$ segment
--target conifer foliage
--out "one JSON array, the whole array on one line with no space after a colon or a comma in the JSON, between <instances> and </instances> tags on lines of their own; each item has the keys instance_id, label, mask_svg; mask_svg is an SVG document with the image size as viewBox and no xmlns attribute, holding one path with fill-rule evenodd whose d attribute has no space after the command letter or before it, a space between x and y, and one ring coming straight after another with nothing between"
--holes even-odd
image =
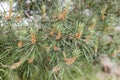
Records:
<instances>
[{"instance_id":1,"label":"conifer foliage","mask_svg":"<svg viewBox=\"0 0 120 80\"><path fill-rule=\"evenodd\" d=\"M13 12L11 7L7 16L6 14L1 16L2 17L1 21L5 24L2 26L0 26L0 80L99 80L93 75L95 74L94 65L99 60L97 60L100 55L105 54L111 57L111 58L115 57L119 60L120 46L120 42L119 40L120 36L119 34L120 30L116 31L116 27L118 21L120 17L120 0L16 0L18 4L17 6L18 10L14 11ZM24 17L24 19L29 19L27 26L22 23ZM14 0L9 0L11 6L14 2ZM17 14L12 15L15 12Z\"/></svg>"}]
</instances>

